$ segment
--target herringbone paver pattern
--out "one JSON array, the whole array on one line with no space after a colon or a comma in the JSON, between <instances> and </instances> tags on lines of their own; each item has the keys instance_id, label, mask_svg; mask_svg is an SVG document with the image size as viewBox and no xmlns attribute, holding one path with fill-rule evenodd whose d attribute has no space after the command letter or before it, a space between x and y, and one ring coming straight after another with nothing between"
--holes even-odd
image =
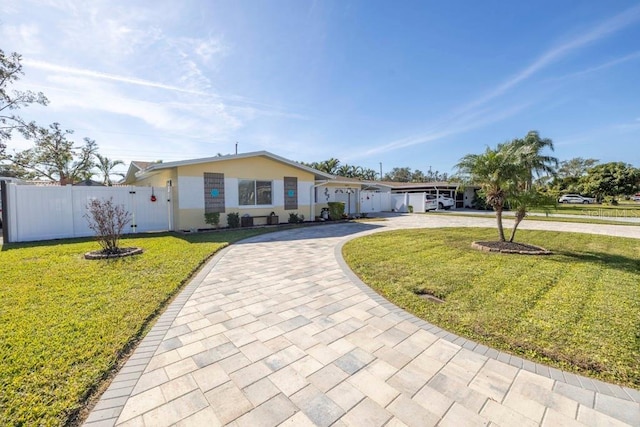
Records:
<instances>
[{"instance_id":1,"label":"herringbone paver pattern","mask_svg":"<svg viewBox=\"0 0 640 427\"><path fill-rule=\"evenodd\" d=\"M161 318L107 390L86 421L87 426L211 426L222 425L247 426L385 426L570 425L640 425L640 395L635 391L594 381L535 364L475 344L426 323L383 300L345 269L338 252L342 243L357 233L373 231L381 225L343 224L298 229L266 235L233 246L222 252L195 278ZM442 218L409 216L392 219L384 227L442 226ZM464 223L482 224L486 220L463 219Z\"/></svg>"}]
</instances>

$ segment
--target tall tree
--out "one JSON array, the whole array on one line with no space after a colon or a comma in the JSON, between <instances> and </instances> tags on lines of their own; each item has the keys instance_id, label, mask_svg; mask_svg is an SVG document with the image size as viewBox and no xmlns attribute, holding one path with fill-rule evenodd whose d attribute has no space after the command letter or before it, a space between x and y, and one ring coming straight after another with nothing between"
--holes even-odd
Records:
<instances>
[{"instance_id":1,"label":"tall tree","mask_svg":"<svg viewBox=\"0 0 640 427\"><path fill-rule=\"evenodd\" d=\"M395 167L384 176L384 180L388 181L399 182L410 182L412 178L411 168L407 167Z\"/></svg>"},{"instance_id":2,"label":"tall tree","mask_svg":"<svg viewBox=\"0 0 640 427\"><path fill-rule=\"evenodd\" d=\"M78 146L66 137L74 132L72 130L62 130L59 123L53 123L49 128L39 127L34 132L34 138L35 146L12 155L7 155L8 159L16 169L20 171L21 175L30 178L43 178L58 182L63 185L73 183L92 175L91 170L95 165L93 160L98 148L96 142L86 137L83 145Z\"/></svg>"},{"instance_id":3,"label":"tall tree","mask_svg":"<svg viewBox=\"0 0 640 427\"><path fill-rule=\"evenodd\" d=\"M579 157L560 162L557 174L550 184L556 194L565 192L574 193L586 193L582 178L587 175L588 170L598 164L598 160L590 158L586 159Z\"/></svg>"},{"instance_id":4,"label":"tall tree","mask_svg":"<svg viewBox=\"0 0 640 427\"><path fill-rule=\"evenodd\" d=\"M374 169L368 168L361 168L359 178L365 180L372 181L376 180L376 178L378 174Z\"/></svg>"},{"instance_id":5,"label":"tall tree","mask_svg":"<svg viewBox=\"0 0 640 427\"><path fill-rule=\"evenodd\" d=\"M583 185L586 193L596 195L600 201L607 196L615 198L620 196L632 194L640 189L640 170L629 164L621 162L611 162L609 163L601 164L589 169L587 175L580 179Z\"/></svg>"},{"instance_id":6,"label":"tall tree","mask_svg":"<svg viewBox=\"0 0 640 427\"><path fill-rule=\"evenodd\" d=\"M338 167L335 173L335 175L352 178L357 172L357 167L351 166L347 164L345 164Z\"/></svg>"},{"instance_id":7,"label":"tall tree","mask_svg":"<svg viewBox=\"0 0 640 427\"><path fill-rule=\"evenodd\" d=\"M558 168L557 173L557 177L561 179L568 178L573 178L577 180L583 176L586 175L588 170L594 166L599 162L597 159L590 158L586 159L579 157L568 160L561 161Z\"/></svg>"},{"instance_id":8,"label":"tall tree","mask_svg":"<svg viewBox=\"0 0 640 427\"><path fill-rule=\"evenodd\" d=\"M124 162L121 160L113 160L101 155L96 152L95 156L98 160L95 166L103 177L103 184L107 186L112 186L113 183L110 176L119 176L124 179L125 174L123 173L113 171L114 168L120 165L124 165Z\"/></svg>"},{"instance_id":9,"label":"tall tree","mask_svg":"<svg viewBox=\"0 0 640 427\"><path fill-rule=\"evenodd\" d=\"M340 160L333 158L324 161L307 163L300 162L305 165L313 168L320 171L334 175L337 174L338 169L340 165Z\"/></svg>"},{"instance_id":10,"label":"tall tree","mask_svg":"<svg viewBox=\"0 0 640 427\"><path fill-rule=\"evenodd\" d=\"M422 182L426 182L426 178L424 174L421 170L416 170L412 172L411 177L411 182L422 183Z\"/></svg>"},{"instance_id":11,"label":"tall tree","mask_svg":"<svg viewBox=\"0 0 640 427\"><path fill-rule=\"evenodd\" d=\"M9 90L8 87L17 81L23 73L21 61L22 57L16 53L6 55L4 51L0 48L0 161L5 159L6 153L6 142L11 139L11 135L14 130L21 132L25 138L31 137L36 129L35 122L26 122L19 116L15 114L15 110L33 103L44 105L48 103L47 98L40 92Z\"/></svg>"},{"instance_id":12,"label":"tall tree","mask_svg":"<svg viewBox=\"0 0 640 427\"><path fill-rule=\"evenodd\" d=\"M351 178L354 178L364 180L375 180L377 173L375 170L358 166L345 164L341 164L340 160L333 158L324 161L307 163L301 162L304 165L311 167L320 171L335 175Z\"/></svg>"}]
</instances>

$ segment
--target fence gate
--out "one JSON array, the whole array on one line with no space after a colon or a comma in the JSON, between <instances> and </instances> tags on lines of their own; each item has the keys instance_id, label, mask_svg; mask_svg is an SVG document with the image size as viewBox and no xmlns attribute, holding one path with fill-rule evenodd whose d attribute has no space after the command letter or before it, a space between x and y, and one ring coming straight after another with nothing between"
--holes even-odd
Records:
<instances>
[{"instance_id":1,"label":"fence gate","mask_svg":"<svg viewBox=\"0 0 640 427\"><path fill-rule=\"evenodd\" d=\"M172 199L170 191L171 187L108 187L52 186L19 185L11 183L6 185L6 207L5 205L7 222L2 229L5 233L5 242L18 242L91 236L94 232L89 229L86 216L88 212L87 205L93 199L112 199L115 204L123 205L126 210L132 214L132 220L124 233L130 233L156 231L167 231L172 229L171 219Z\"/></svg>"}]
</instances>

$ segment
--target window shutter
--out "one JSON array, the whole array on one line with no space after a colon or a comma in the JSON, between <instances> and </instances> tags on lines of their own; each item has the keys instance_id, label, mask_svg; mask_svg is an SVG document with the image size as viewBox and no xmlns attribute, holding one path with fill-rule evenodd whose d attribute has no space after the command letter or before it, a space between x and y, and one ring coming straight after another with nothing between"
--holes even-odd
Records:
<instances>
[{"instance_id":1,"label":"window shutter","mask_svg":"<svg viewBox=\"0 0 640 427\"><path fill-rule=\"evenodd\" d=\"M297 177L284 177L284 197L285 203L284 210L294 210L298 209L298 194Z\"/></svg>"},{"instance_id":2,"label":"window shutter","mask_svg":"<svg viewBox=\"0 0 640 427\"><path fill-rule=\"evenodd\" d=\"M224 173L210 173L204 172L204 191L205 213L217 213L215 212L224 213L225 211Z\"/></svg>"}]
</instances>

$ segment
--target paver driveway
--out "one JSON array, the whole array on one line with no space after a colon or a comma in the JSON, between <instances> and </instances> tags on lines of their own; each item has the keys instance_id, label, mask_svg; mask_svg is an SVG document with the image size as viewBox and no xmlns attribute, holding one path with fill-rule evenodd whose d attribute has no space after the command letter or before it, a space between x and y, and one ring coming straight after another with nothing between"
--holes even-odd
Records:
<instances>
[{"instance_id":1,"label":"paver driveway","mask_svg":"<svg viewBox=\"0 0 640 427\"><path fill-rule=\"evenodd\" d=\"M389 303L370 290L346 269L340 257L341 244L357 235L397 227L494 225L488 219L418 215L395 216L384 223L326 225L266 234L229 247L212 260L165 312L105 393L86 421L86 426L111 425L152 426L174 425L195 426L235 425L239 426L304 425L412 426L539 425L640 425L640 392L590 380L510 356L452 335L420 320ZM640 227L617 227L529 222L523 228L546 228L640 236Z\"/></svg>"}]
</instances>

